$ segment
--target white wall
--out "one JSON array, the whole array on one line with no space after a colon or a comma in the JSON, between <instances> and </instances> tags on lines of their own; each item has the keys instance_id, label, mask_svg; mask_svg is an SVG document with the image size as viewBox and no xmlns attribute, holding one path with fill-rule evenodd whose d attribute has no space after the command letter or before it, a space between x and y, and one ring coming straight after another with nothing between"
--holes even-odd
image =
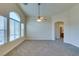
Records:
<instances>
[{"instance_id":1,"label":"white wall","mask_svg":"<svg viewBox=\"0 0 79 59\"><path fill-rule=\"evenodd\" d=\"M51 33L52 30L51 17L47 17L47 20L44 22L40 22L40 23L36 21L36 18L31 18L28 20L27 21L27 25L26 23L27 27L27 40L52 40L52 31Z\"/></svg>"},{"instance_id":2,"label":"white wall","mask_svg":"<svg viewBox=\"0 0 79 59\"><path fill-rule=\"evenodd\" d=\"M55 40L55 23L59 21L65 22L64 23L64 37L65 35L64 40L69 39L69 35L70 37L69 33L70 29L69 31L70 26L69 28L70 23L68 22L70 22L68 14L70 13L67 11L65 12L64 12L60 14L56 15L52 17L52 40Z\"/></svg>"},{"instance_id":3,"label":"white wall","mask_svg":"<svg viewBox=\"0 0 79 59\"><path fill-rule=\"evenodd\" d=\"M69 35L70 39L66 39L65 42L72 44L78 47L79 47L79 4L78 4L72 8L69 12L70 25L70 33L69 31L70 37Z\"/></svg>"},{"instance_id":4,"label":"white wall","mask_svg":"<svg viewBox=\"0 0 79 59\"><path fill-rule=\"evenodd\" d=\"M75 46L79 47L79 4L75 5L74 7L67 11L58 15L53 16L52 19L52 27L53 31L52 32L52 37L54 41L54 36L55 38L54 33L55 35L54 30L54 23L57 21L64 21L64 34L65 38L64 36L64 42L67 43L71 44Z\"/></svg>"},{"instance_id":5,"label":"white wall","mask_svg":"<svg viewBox=\"0 0 79 59\"><path fill-rule=\"evenodd\" d=\"M59 21L63 21L64 23L64 42L67 43L74 45L78 47L79 47L79 4L77 4L70 9L57 15L53 16L48 18L47 22L43 23L39 23L34 20L36 19L29 18L31 19L27 20L27 39L36 40L55 40L55 26L54 28L55 22Z\"/></svg>"},{"instance_id":6,"label":"white wall","mask_svg":"<svg viewBox=\"0 0 79 59\"><path fill-rule=\"evenodd\" d=\"M64 31L65 35L64 33L65 37L64 39L69 39L70 33L69 35L70 29L69 31L70 26L69 28L70 23L68 22L70 22L69 18L69 14L68 16L69 12L67 10L66 12L62 12L62 13L55 16L49 17L48 18L46 22L42 22L40 23L35 20L37 19L31 18L27 20L27 25L26 23L27 27L27 31L26 29L27 33L27 40L55 40L55 27L54 27L56 22L61 21L65 22L64 23L65 29Z\"/></svg>"}]
</instances>

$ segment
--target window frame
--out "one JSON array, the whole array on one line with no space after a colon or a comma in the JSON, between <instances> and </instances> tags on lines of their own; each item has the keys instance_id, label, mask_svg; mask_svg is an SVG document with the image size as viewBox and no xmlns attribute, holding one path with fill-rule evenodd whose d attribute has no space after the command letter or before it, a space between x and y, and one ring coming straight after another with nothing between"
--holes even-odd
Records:
<instances>
[{"instance_id":1,"label":"window frame","mask_svg":"<svg viewBox=\"0 0 79 59\"><path fill-rule=\"evenodd\" d=\"M3 40L4 42L5 43L1 44L0 45L4 45L6 43L7 39L7 17L0 15L2 17L4 17L3 22L3 29L0 29L0 31L3 31L3 38L4 36Z\"/></svg>"},{"instance_id":2,"label":"window frame","mask_svg":"<svg viewBox=\"0 0 79 59\"><path fill-rule=\"evenodd\" d=\"M14 12L16 14L17 14L20 20L19 22L17 19L16 19L10 18L10 15L11 11L9 14L9 23L10 21L10 19L14 20L14 33L15 35L15 29L16 31L15 26L15 22L16 22L20 23L19 27L20 25L19 29L20 28L19 38L21 38L21 25L22 21L21 23L21 18L18 13ZM16 40L15 36L14 36L14 40L12 41ZM10 28L10 23L9 24L9 30ZM9 33L9 38L10 36L10 31ZM10 42L10 37L9 40Z\"/></svg>"},{"instance_id":3,"label":"window frame","mask_svg":"<svg viewBox=\"0 0 79 59\"><path fill-rule=\"evenodd\" d=\"M6 18L4 18L4 30L3 31L4 31L4 44L1 45L3 45L9 42L12 42L10 41L10 19L14 21L14 23L16 22L19 22L20 25L19 25L20 30L19 31L21 32L19 33L19 38L18 39L22 37L24 37L24 33L23 33L23 36L21 36L22 35L22 33L21 33L22 30L21 29L21 25L23 23L24 24L24 22L21 22L21 18L18 13L14 12L15 13L18 14L19 17L20 17L20 21L17 20L6 16L0 15L1 16ZM16 30L16 28L15 28L16 25L14 24L14 30ZM8 16L10 16L10 11ZM11 40L13 41L17 39ZM14 31L15 34L15 31ZM7 20L5 21L5 20ZM24 26L25 27L25 25ZM7 28L5 29L5 28ZM6 22L6 23L5 22ZM24 29L25 30L25 29ZM24 32L24 31L23 31Z\"/></svg>"},{"instance_id":4,"label":"window frame","mask_svg":"<svg viewBox=\"0 0 79 59\"><path fill-rule=\"evenodd\" d=\"M24 23L21 23L21 37L24 36ZM22 26L23 24L23 28ZM23 30L23 31L22 32L22 30ZM23 34L23 35L22 36L22 34Z\"/></svg>"}]
</instances>

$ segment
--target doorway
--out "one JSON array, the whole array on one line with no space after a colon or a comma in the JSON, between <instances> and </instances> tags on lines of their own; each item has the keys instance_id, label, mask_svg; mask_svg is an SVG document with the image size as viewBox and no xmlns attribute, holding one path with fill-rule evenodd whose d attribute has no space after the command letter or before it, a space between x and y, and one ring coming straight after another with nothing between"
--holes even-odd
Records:
<instances>
[{"instance_id":1,"label":"doorway","mask_svg":"<svg viewBox=\"0 0 79 59\"><path fill-rule=\"evenodd\" d=\"M64 39L64 22L60 21L59 21L55 23L55 40L59 40L63 41Z\"/></svg>"}]
</instances>

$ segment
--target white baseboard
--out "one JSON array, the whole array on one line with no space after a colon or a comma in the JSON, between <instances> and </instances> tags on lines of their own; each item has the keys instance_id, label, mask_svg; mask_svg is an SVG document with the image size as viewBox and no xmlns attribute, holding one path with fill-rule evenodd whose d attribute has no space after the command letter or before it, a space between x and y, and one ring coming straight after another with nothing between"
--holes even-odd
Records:
<instances>
[{"instance_id":1,"label":"white baseboard","mask_svg":"<svg viewBox=\"0 0 79 59\"><path fill-rule=\"evenodd\" d=\"M37 38L33 39L35 38L30 39L32 38L27 38L24 40L51 40L53 39L45 38L41 38L35 39Z\"/></svg>"}]
</instances>

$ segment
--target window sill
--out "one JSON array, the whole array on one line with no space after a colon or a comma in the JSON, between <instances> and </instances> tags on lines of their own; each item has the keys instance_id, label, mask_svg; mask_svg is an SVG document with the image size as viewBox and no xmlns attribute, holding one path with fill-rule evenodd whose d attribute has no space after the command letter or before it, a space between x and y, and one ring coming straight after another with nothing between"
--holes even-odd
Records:
<instances>
[{"instance_id":1,"label":"window sill","mask_svg":"<svg viewBox=\"0 0 79 59\"><path fill-rule=\"evenodd\" d=\"M24 37L22 38L20 38L18 39L8 43L0 46L0 56L4 56L5 55L17 46L22 43L25 39Z\"/></svg>"}]
</instances>

